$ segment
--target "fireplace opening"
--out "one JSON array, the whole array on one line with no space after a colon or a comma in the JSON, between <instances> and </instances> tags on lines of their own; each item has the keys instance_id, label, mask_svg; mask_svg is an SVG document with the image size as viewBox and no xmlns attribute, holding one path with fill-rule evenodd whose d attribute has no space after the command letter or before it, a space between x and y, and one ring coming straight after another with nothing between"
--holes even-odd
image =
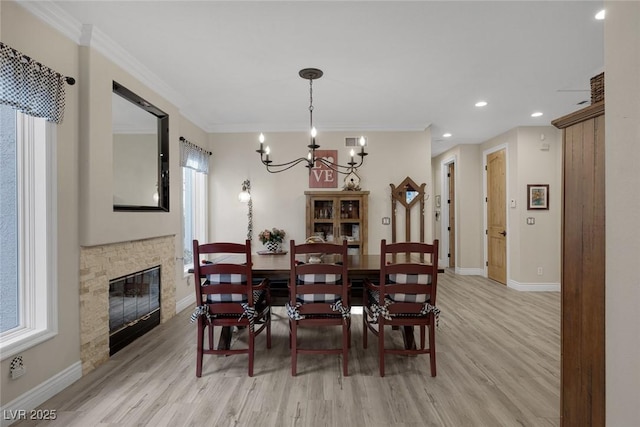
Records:
<instances>
[{"instance_id":1,"label":"fireplace opening","mask_svg":"<svg viewBox=\"0 0 640 427\"><path fill-rule=\"evenodd\" d=\"M114 354L156 326L160 324L160 277L161 267L157 266L109 281L109 344L110 356Z\"/></svg>"}]
</instances>

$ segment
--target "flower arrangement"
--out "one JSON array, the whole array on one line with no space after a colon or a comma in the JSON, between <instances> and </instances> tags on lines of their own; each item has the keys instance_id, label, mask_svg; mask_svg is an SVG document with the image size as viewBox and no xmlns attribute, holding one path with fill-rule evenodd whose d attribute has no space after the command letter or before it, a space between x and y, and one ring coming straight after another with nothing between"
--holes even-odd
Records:
<instances>
[{"instance_id":1,"label":"flower arrangement","mask_svg":"<svg viewBox=\"0 0 640 427\"><path fill-rule=\"evenodd\" d=\"M270 230L266 229L260 232L258 236L259 240L264 244L268 242L273 242L282 243L286 234L285 230L274 228Z\"/></svg>"}]
</instances>

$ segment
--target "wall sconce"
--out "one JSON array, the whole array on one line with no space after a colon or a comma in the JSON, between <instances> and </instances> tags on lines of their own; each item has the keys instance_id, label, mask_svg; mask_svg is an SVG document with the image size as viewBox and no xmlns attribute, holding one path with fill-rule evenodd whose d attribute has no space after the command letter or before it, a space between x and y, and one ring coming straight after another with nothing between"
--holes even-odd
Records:
<instances>
[{"instance_id":1,"label":"wall sconce","mask_svg":"<svg viewBox=\"0 0 640 427\"><path fill-rule=\"evenodd\" d=\"M250 191L251 187L250 180L246 179L242 184L242 190L238 196L239 201L243 203L247 203L248 211L247 216L248 220L247 229L247 239L252 240L253 229L252 212L252 201Z\"/></svg>"},{"instance_id":2,"label":"wall sconce","mask_svg":"<svg viewBox=\"0 0 640 427\"><path fill-rule=\"evenodd\" d=\"M245 203L249 202L251 198L250 189L250 182L249 180L245 180L242 184L242 190L239 194L238 197L239 201Z\"/></svg>"}]
</instances>

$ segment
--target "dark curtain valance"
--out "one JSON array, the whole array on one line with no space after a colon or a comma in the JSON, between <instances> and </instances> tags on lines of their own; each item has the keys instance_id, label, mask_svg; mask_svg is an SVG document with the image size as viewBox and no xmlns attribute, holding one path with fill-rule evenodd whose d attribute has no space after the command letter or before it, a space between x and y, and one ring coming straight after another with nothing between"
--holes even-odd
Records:
<instances>
[{"instance_id":1,"label":"dark curtain valance","mask_svg":"<svg viewBox=\"0 0 640 427\"><path fill-rule=\"evenodd\" d=\"M180 158L181 166L189 168L201 173L208 174L209 168L209 157L212 153L202 148L195 144L188 141L183 137L180 137Z\"/></svg>"},{"instance_id":2,"label":"dark curtain valance","mask_svg":"<svg viewBox=\"0 0 640 427\"><path fill-rule=\"evenodd\" d=\"M0 104L8 105L28 115L44 118L49 121L59 124L63 121L65 102L65 83L73 84L74 80L60 74L1 42L0 43Z\"/></svg>"}]
</instances>

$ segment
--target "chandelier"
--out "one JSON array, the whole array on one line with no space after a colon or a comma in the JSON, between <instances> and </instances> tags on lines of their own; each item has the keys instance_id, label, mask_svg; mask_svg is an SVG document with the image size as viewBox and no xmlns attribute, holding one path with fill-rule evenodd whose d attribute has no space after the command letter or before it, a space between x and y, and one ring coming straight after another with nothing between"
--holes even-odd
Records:
<instances>
[{"instance_id":1,"label":"chandelier","mask_svg":"<svg viewBox=\"0 0 640 427\"><path fill-rule=\"evenodd\" d=\"M317 156L315 151L321 147L316 142L317 131L313 124L313 80L318 79L323 76L323 72L319 69L311 68L306 68L299 71L299 77L309 80L310 106L309 104L310 126L310 142L307 146L309 150L306 157L302 157L283 163L274 163L270 158L270 150L269 146L264 147L265 136L261 133L259 137L260 149L255 151L260 154L260 158L262 163L270 173L277 173L285 171L293 167L298 164L302 163L308 168L310 173L313 168L320 164L336 172L346 175L358 169L363 163L364 157L369 154L365 152L364 148L366 141L362 135L359 139L360 151L357 153L352 149L350 153L350 161L345 165L341 165L326 158ZM354 161L356 154L360 157L358 162Z\"/></svg>"}]
</instances>

